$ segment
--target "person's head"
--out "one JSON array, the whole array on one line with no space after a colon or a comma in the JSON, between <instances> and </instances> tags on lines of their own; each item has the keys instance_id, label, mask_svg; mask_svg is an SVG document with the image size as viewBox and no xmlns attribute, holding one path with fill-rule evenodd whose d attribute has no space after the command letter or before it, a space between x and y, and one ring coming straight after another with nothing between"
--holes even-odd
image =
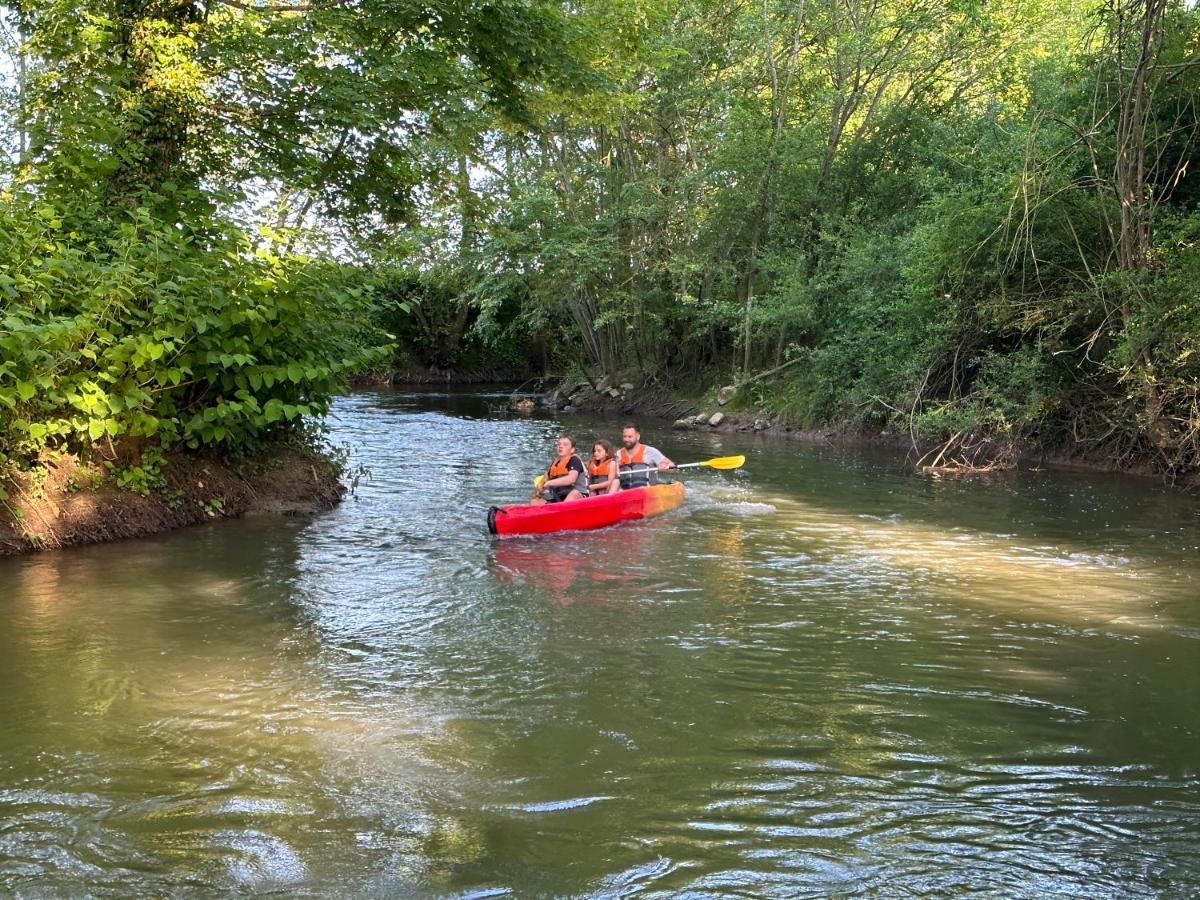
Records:
<instances>
[{"instance_id":1,"label":"person's head","mask_svg":"<svg viewBox=\"0 0 1200 900\"><path fill-rule=\"evenodd\" d=\"M597 463L613 458L614 454L614 448L611 442L602 439L595 442L593 449L593 457Z\"/></svg>"},{"instance_id":2,"label":"person's head","mask_svg":"<svg viewBox=\"0 0 1200 900\"><path fill-rule=\"evenodd\" d=\"M575 450L573 438L568 434L563 434L558 437L556 441L556 448L558 456L564 458L573 454Z\"/></svg>"},{"instance_id":3,"label":"person's head","mask_svg":"<svg viewBox=\"0 0 1200 900\"><path fill-rule=\"evenodd\" d=\"M633 449L640 441L640 431L637 425L631 423L624 426L622 433L622 444L627 449Z\"/></svg>"}]
</instances>

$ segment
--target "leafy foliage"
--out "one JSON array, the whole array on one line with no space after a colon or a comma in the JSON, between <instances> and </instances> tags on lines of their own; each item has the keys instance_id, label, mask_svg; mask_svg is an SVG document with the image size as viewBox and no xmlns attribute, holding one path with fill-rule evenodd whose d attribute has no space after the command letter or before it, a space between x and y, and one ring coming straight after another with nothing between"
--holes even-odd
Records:
<instances>
[{"instance_id":1,"label":"leafy foliage","mask_svg":"<svg viewBox=\"0 0 1200 900\"><path fill-rule=\"evenodd\" d=\"M0 439L10 460L29 460L45 447L157 441L179 446L250 446L325 405L340 381L392 333L403 358L437 369L541 370L566 367L668 381L733 379L752 384L764 405L808 423L855 420L943 440L966 432L999 443L1021 441L1152 463L1170 475L1200 471L1199 321L1195 293L1200 190L1189 168L1198 135L1200 11L1181 0L1079 3L900 0L791 2L490 0L486 3L114 0L86 6L41 0L10 5L21 84L0 95L15 123L0 222L5 355L0 365Z\"/></svg>"},{"instance_id":2,"label":"leafy foliage","mask_svg":"<svg viewBox=\"0 0 1200 900\"><path fill-rule=\"evenodd\" d=\"M116 465L118 481L140 491L152 483L166 453L209 448L248 453L324 412L350 375L385 359L389 338L378 326L380 273L348 259L395 224L412 220L417 196L435 196L452 178L437 156L481 116L512 123L528 119L528 97L573 71L570 22L558 4L544 0L490 0L475 5L450 2L243 3L238 0L109 0L84 6L51 0L3 4L7 55L17 83L0 95L14 127L4 133L9 161L0 174L0 481L16 466L33 466L48 453L97 454Z\"/></svg>"},{"instance_id":3,"label":"leafy foliage","mask_svg":"<svg viewBox=\"0 0 1200 900\"><path fill-rule=\"evenodd\" d=\"M994 441L1068 447L1125 462L1149 461L1170 475L1200 471L1200 421L1197 417L1194 292L1185 287L1195 270L1194 224L1200 201L1188 163L1196 148L1200 11L1177 0L1107 3L946 4L913 0L728 5L693 0L680 4L580 4L577 15L602 37L592 65L600 78L584 97L545 95L538 131L477 142L475 192L494 198L486 223L479 224L459 297L479 298L497 283L536 315L541 340L562 347L586 369L678 380L750 380L765 370L780 374L753 387L765 406L808 423L856 420L942 440L963 431Z\"/></svg>"},{"instance_id":4,"label":"leafy foliage","mask_svg":"<svg viewBox=\"0 0 1200 900\"><path fill-rule=\"evenodd\" d=\"M48 446L82 452L99 443L115 456L114 440L129 446L220 446L250 450L301 416L321 414L347 375L379 358L385 350L364 322L361 279L330 263L294 256L282 257L253 246L248 236L230 225L219 231L211 221L203 233L159 221L143 206L105 232L105 238L82 241L78 232L68 232L60 211L26 195L0 206L0 256L12 262L0 276L0 360L0 441L5 461L30 463Z\"/></svg>"}]
</instances>

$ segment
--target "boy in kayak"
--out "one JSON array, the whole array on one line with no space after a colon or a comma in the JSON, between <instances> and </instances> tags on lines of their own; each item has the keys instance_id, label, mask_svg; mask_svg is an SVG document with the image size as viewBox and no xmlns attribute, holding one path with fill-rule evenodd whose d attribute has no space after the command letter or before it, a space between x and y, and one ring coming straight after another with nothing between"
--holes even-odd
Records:
<instances>
[{"instance_id":1,"label":"boy in kayak","mask_svg":"<svg viewBox=\"0 0 1200 900\"><path fill-rule=\"evenodd\" d=\"M557 439L556 444L557 457L548 469L545 477L540 481L530 502L535 505L558 502L569 502L581 499L588 495L588 476L583 462L576 453L573 437L564 434Z\"/></svg>"},{"instance_id":2,"label":"boy in kayak","mask_svg":"<svg viewBox=\"0 0 1200 900\"><path fill-rule=\"evenodd\" d=\"M590 493L594 495L615 492L620 489L619 470L613 445L608 440L598 440L593 447L593 454L588 466L589 486Z\"/></svg>"},{"instance_id":3,"label":"boy in kayak","mask_svg":"<svg viewBox=\"0 0 1200 900\"><path fill-rule=\"evenodd\" d=\"M657 473L667 471L674 467L674 463L657 449L641 443L640 429L634 424L626 424L622 434L622 447L618 456L621 487L626 488L641 487L657 483Z\"/></svg>"}]
</instances>

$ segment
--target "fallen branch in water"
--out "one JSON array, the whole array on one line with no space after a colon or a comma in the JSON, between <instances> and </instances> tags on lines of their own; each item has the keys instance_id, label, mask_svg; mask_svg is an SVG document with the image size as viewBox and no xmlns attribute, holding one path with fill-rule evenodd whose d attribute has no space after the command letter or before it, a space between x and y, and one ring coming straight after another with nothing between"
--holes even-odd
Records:
<instances>
[{"instance_id":1,"label":"fallen branch in water","mask_svg":"<svg viewBox=\"0 0 1200 900\"><path fill-rule=\"evenodd\" d=\"M1010 441L997 445L984 438L975 439L966 429L957 432L946 441L924 454L917 462L916 468L924 474L979 474L1013 469L1016 464L1017 454L1015 445ZM924 462L936 453L931 463Z\"/></svg>"}]
</instances>

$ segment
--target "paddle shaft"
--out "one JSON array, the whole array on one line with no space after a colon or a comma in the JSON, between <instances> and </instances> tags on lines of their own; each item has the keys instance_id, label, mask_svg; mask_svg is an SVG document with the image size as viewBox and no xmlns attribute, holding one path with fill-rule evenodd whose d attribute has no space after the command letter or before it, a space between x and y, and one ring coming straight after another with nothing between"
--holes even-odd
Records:
<instances>
[{"instance_id":1,"label":"paddle shaft","mask_svg":"<svg viewBox=\"0 0 1200 900\"><path fill-rule=\"evenodd\" d=\"M674 466L674 468L706 467L718 470L729 470L741 468L745 463L745 455L736 455L734 456L718 457L703 461L681 464Z\"/></svg>"},{"instance_id":2,"label":"paddle shaft","mask_svg":"<svg viewBox=\"0 0 1200 900\"><path fill-rule=\"evenodd\" d=\"M708 467L720 470L726 470L739 468L745 463L745 457L740 455L731 457L719 457L704 461L674 465L665 471L674 471L680 469L696 467ZM659 471L657 466L644 463L633 463L623 467L623 474L632 472ZM547 476L537 476L534 480L536 485L540 479L543 484Z\"/></svg>"},{"instance_id":3,"label":"paddle shaft","mask_svg":"<svg viewBox=\"0 0 1200 900\"><path fill-rule=\"evenodd\" d=\"M723 470L740 468L744 463L744 456L737 457L722 457L703 461L673 465L665 471L674 471L678 469L697 467L706 467ZM643 463L636 463L627 468L635 471L652 470L657 470L656 466Z\"/></svg>"}]
</instances>

